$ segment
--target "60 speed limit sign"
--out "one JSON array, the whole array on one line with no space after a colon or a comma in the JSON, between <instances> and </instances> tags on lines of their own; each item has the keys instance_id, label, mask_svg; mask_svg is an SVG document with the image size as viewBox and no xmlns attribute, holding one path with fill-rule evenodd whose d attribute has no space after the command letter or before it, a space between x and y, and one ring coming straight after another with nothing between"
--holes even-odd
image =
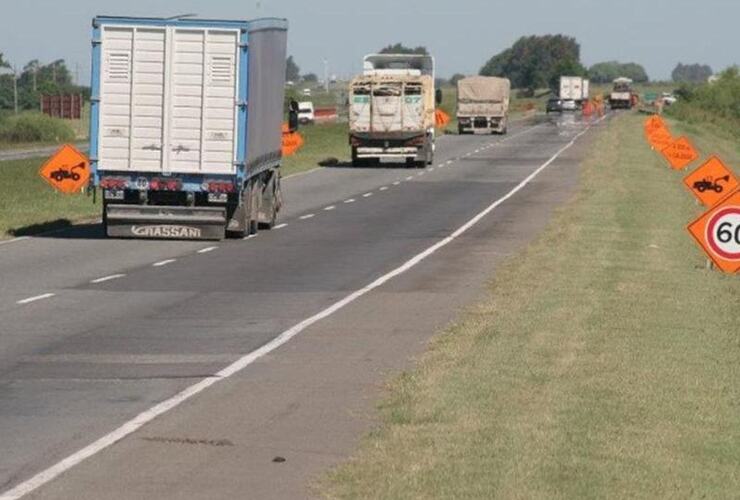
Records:
<instances>
[{"instance_id":1,"label":"60 speed limit sign","mask_svg":"<svg viewBox=\"0 0 740 500\"><path fill-rule=\"evenodd\" d=\"M714 263L722 270L729 273L740 272L740 189L731 194L709 210L693 223L688 226L688 230Z\"/></svg>"}]
</instances>

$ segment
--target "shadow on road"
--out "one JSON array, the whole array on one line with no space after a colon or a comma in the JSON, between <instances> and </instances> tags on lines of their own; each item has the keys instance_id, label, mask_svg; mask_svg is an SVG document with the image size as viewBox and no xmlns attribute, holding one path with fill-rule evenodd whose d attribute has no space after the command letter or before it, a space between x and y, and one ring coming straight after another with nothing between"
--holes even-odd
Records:
<instances>
[{"instance_id":1,"label":"shadow on road","mask_svg":"<svg viewBox=\"0 0 740 500\"><path fill-rule=\"evenodd\" d=\"M15 237L26 236L33 236L39 238L80 239L103 239L105 236L100 222L90 222L75 224L67 219L57 219L57 220L10 229L9 234Z\"/></svg>"}]
</instances>

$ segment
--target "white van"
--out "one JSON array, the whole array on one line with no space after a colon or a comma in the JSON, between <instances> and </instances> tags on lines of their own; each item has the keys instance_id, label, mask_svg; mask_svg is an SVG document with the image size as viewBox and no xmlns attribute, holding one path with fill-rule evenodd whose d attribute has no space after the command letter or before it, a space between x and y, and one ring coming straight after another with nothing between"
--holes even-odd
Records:
<instances>
[{"instance_id":1,"label":"white van","mask_svg":"<svg viewBox=\"0 0 740 500\"><path fill-rule=\"evenodd\" d=\"M314 106L311 101L304 101L298 103L298 117L299 123L304 124L313 124L315 120Z\"/></svg>"}]
</instances>

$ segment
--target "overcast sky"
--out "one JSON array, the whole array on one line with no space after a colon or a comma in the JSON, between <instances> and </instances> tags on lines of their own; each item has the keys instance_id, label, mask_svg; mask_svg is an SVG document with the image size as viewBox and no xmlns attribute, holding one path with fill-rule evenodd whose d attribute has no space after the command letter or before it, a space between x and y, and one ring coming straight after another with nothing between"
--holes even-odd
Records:
<instances>
[{"instance_id":1,"label":"overcast sky","mask_svg":"<svg viewBox=\"0 0 740 500\"><path fill-rule=\"evenodd\" d=\"M10 61L20 66L35 57L44 62L65 58L72 70L78 69L82 83L89 81L90 21L96 14L160 17L191 13L210 18L247 19L265 16L287 17L290 23L289 48L303 72L323 73L323 59L329 60L330 72L344 77L360 70L362 56L390 43L427 46L436 58L439 77L457 73L475 73L490 56L506 48L522 35L562 33L576 37L582 48L582 60L586 65L612 59L643 64L652 79L667 79L676 63L708 63L715 71L740 62L740 0L408 0L204 0L0 0L0 49Z\"/></svg>"}]
</instances>

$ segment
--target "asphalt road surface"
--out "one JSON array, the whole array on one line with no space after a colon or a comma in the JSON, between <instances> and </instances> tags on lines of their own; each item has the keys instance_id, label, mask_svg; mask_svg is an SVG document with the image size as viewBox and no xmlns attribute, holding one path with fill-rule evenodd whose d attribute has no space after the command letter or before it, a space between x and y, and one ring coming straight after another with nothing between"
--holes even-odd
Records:
<instances>
[{"instance_id":1,"label":"asphalt road surface","mask_svg":"<svg viewBox=\"0 0 740 500\"><path fill-rule=\"evenodd\" d=\"M578 163L600 123L591 126L571 115L511 126L508 136L447 136L439 138L435 166L417 170L391 165L362 169L341 167L316 170L284 180L286 206L278 227L245 241L201 242L103 239L99 225L78 226L58 233L0 243L0 450L0 498L238 498L291 498L309 496L316 475L347 457L374 419L373 405L387 377L408 365L438 328L444 327L477 296L499 260L514 254L543 229L554 210L569 198L577 182Z\"/></svg>"}]
</instances>

